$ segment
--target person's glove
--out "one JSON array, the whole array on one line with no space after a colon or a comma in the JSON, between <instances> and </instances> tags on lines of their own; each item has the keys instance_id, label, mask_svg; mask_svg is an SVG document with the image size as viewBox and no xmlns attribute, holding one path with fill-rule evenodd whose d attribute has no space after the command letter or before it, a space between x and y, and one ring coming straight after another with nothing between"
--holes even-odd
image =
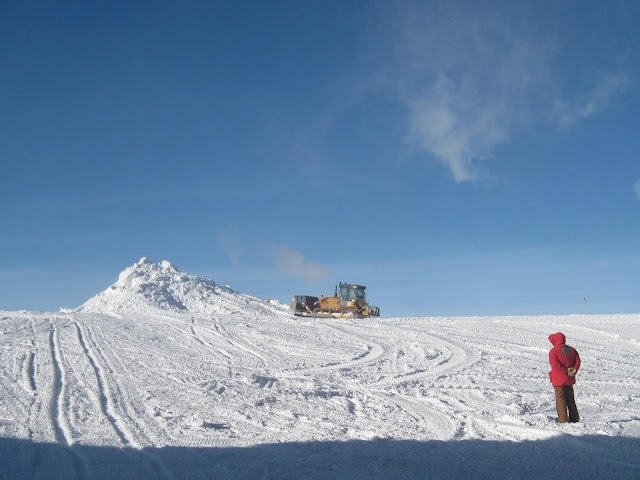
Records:
<instances>
[{"instance_id":1,"label":"person's glove","mask_svg":"<svg viewBox=\"0 0 640 480\"><path fill-rule=\"evenodd\" d=\"M567 369L567 374L570 376L576 376L574 375L578 372L577 371L575 368L571 367Z\"/></svg>"}]
</instances>

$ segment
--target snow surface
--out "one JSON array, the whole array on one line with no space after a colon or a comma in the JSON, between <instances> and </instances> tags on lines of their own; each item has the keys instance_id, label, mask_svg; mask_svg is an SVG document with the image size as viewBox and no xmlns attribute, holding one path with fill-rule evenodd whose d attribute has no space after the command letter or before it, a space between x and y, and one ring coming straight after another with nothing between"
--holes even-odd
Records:
<instances>
[{"instance_id":1,"label":"snow surface","mask_svg":"<svg viewBox=\"0 0 640 480\"><path fill-rule=\"evenodd\" d=\"M311 319L291 316L286 306L245 295L214 282L182 273L169 262L155 263L145 258L122 272L117 282L78 308L56 312L0 312L0 479L81 479L201 479L218 478L249 479L373 479L494 479L507 478L640 479L640 315L438 318ZM582 423L556 425L552 390L547 377L548 333L563 331L584 360L575 390Z\"/></svg>"}]
</instances>

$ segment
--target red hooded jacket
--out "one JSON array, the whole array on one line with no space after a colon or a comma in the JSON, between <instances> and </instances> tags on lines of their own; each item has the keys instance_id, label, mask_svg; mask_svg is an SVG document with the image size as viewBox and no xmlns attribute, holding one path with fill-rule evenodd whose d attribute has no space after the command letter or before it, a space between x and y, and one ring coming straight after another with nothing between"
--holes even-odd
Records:
<instances>
[{"instance_id":1,"label":"red hooded jacket","mask_svg":"<svg viewBox=\"0 0 640 480\"><path fill-rule=\"evenodd\" d=\"M548 339L552 343L553 347L549 352L549 363L551 367L549 374L550 381L554 387L559 386L573 385L576 381L575 377L575 373L579 370L581 362L579 355L575 348L565 344L566 338L563 333L559 332L548 335ZM575 369L574 375L570 375L569 368Z\"/></svg>"}]
</instances>

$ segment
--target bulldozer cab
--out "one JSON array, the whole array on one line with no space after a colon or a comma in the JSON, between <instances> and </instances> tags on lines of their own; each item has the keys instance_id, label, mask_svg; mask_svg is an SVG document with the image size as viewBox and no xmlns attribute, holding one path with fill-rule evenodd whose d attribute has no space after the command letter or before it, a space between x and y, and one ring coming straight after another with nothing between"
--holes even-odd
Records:
<instances>
[{"instance_id":1,"label":"bulldozer cab","mask_svg":"<svg viewBox=\"0 0 640 480\"><path fill-rule=\"evenodd\" d=\"M362 299L365 300L365 287L360 285L347 284L341 282L338 286L338 291L337 295L339 299L341 305L345 305L348 302L352 302L358 299Z\"/></svg>"}]
</instances>

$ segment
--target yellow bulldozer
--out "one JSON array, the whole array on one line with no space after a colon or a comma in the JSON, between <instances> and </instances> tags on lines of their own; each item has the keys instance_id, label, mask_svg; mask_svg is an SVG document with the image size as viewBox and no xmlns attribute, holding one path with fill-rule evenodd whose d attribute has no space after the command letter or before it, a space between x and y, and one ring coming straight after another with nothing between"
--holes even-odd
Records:
<instances>
[{"instance_id":1,"label":"yellow bulldozer","mask_svg":"<svg viewBox=\"0 0 640 480\"><path fill-rule=\"evenodd\" d=\"M340 282L336 287L334 295L325 295L320 297L305 295L295 295L292 300L290 305L290 309L293 314L298 316L319 317L354 318L375 317L380 316L380 308L367 304L365 294L365 286Z\"/></svg>"}]
</instances>

